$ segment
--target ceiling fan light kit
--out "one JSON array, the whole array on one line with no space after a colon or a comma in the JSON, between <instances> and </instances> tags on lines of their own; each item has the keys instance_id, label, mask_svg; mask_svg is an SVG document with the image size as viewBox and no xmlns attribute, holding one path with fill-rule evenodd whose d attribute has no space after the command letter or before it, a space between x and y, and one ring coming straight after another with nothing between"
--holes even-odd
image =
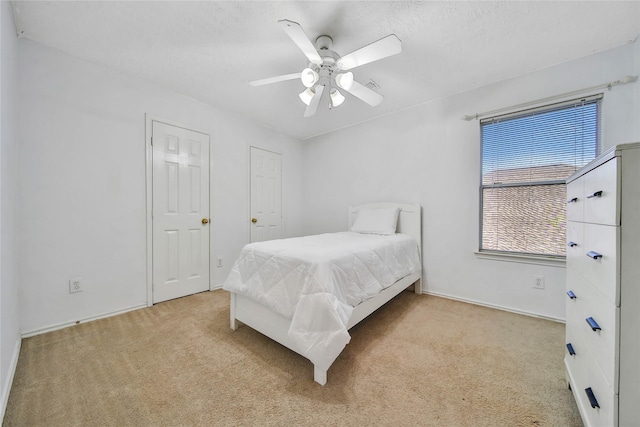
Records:
<instances>
[{"instance_id":1,"label":"ceiling fan light kit","mask_svg":"<svg viewBox=\"0 0 640 427\"><path fill-rule=\"evenodd\" d=\"M306 106L304 117L309 117L315 114L324 92L325 87L329 87L329 108L337 107L345 101L344 95L336 89L340 88L371 106L376 106L383 100L383 96L369 88L355 81L353 73L347 70L397 54L401 52L401 42L398 37L392 34L342 57L332 50L333 39L325 34L317 37L315 46L309 39L302 28L298 23L287 20L278 21L285 32L305 55L310 63L301 73L294 73L257 80L248 83L252 86L257 86L289 80L300 79L306 89L298 95Z\"/></svg>"},{"instance_id":2,"label":"ceiling fan light kit","mask_svg":"<svg viewBox=\"0 0 640 427\"><path fill-rule=\"evenodd\" d=\"M319 74L317 72L310 68L305 68L302 73L301 76L301 80L304 86L308 88L312 87L317 83L319 78Z\"/></svg>"},{"instance_id":3,"label":"ceiling fan light kit","mask_svg":"<svg viewBox=\"0 0 640 427\"><path fill-rule=\"evenodd\" d=\"M352 87L354 80L353 74L352 72L348 72L346 73L340 73L336 75L335 80L337 86L343 89L348 91Z\"/></svg>"},{"instance_id":4,"label":"ceiling fan light kit","mask_svg":"<svg viewBox=\"0 0 640 427\"><path fill-rule=\"evenodd\" d=\"M299 94L300 99L301 99L304 104L309 105L312 99L315 94L315 92L309 87L304 91Z\"/></svg>"},{"instance_id":5,"label":"ceiling fan light kit","mask_svg":"<svg viewBox=\"0 0 640 427\"><path fill-rule=\"evenodd\" d=\"M332 89L330 93L331 102L331 106L333 107L337 107L341 105L344 102L345 98L337 89Z\"/></svg>"}]
</instances>

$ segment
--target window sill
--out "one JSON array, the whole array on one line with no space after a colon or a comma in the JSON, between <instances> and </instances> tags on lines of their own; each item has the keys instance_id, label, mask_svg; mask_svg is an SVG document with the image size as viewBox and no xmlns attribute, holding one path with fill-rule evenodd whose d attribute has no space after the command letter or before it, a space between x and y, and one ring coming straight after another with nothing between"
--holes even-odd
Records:
<instances>
[{"instance_id":1,"label":"window sill","mask_svg":"<svg viewBox=\"0 0 640 427\"><path fill-rule=\"evenodd\" d=\"M529 264L541 265L564 268L566 265L566 259L563 257L556 257L537 255L518 254L498 252L480 251L473 252L478 259L484 259L497 261L510 262Z\"/></svg>"}]
</instances>

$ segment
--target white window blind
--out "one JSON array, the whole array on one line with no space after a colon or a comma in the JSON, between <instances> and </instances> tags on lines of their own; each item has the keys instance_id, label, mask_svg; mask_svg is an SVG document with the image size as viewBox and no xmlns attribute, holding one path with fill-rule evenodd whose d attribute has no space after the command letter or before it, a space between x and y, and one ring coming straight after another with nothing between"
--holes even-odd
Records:
<instances>
[{"instance_id":1,"label":"white window blind","mask_svg":"<svg viewBox=\"0 0 640 427\"><path fill-rule=\"evenodd\" d=\"M566 210L566 178L599 155L599 114L601 94L590 97L481 120L482 163L481 190L481 229L480 250L559 256L565 256Z\"/></svg>"}]
</instances>

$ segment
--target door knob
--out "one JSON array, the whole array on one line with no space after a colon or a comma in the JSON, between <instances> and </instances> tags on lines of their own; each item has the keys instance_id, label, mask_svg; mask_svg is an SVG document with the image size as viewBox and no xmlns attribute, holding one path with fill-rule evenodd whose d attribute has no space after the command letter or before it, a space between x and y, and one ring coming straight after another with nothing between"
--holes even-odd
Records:
<instances>
[{"instance_id":1,"label":"door knob","mask_svg":"<svg viewBox=\"0 0 640 427\"><path fill-rule=\"evenodd\" d=\"M203 218L202 220L202 224L207 224L209 223L209 219L207 218Z\"/></svg>"},{"instance_id":2,"label":"door knob","mask_svg":"<svg viewBox=\"0 0 640 427\"><path fill-rule=\"evenodd\" d=\"M253 218L252 217L251 222L255 224L255 222L256 224L258 220L257 219L257 218Z\"/></svg>"}]
</instances>

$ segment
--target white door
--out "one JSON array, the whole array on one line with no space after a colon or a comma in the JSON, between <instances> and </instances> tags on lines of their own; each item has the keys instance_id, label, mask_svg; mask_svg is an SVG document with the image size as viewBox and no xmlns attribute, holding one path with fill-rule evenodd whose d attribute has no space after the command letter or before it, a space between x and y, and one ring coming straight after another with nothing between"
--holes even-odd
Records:
<instances>
[{"instance_id":1,"label":"white door","mask_svg":"<svg viewBox=\"0 0 640 427\"><path fill-rule=\"evenodd\" d=\"M251 223L251 242L256 242L277 239L282 237L282 209L281 202L282 196L281 179L281 154L251 147L250 197Z\"/></svg>"},{"instance_id":2,"label":"white door","mask_svg":"<svg viewBox=\"0 0 640 427\"><path fill-rule=\"evenodd\" d=\"M152 257L153 269L153 302L155 303L204 291L209 289L209 135L155 121L152 122L153 179L152 203L153 253Z\"/></svg>"}]
</instances>

